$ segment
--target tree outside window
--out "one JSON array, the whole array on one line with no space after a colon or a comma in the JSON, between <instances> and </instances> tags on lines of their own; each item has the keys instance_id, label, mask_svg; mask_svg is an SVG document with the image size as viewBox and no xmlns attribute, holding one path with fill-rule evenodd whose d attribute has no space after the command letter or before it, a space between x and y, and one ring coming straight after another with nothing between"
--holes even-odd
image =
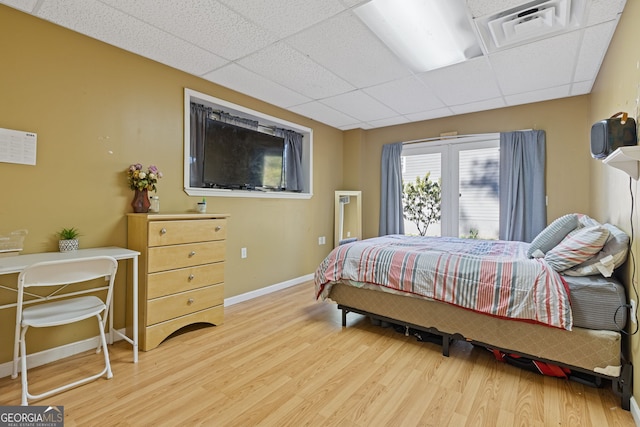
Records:
<instances>
[{"instance_id":1,"label":"tree outside window","mask_svg":"<svg viewBox=\"0 0 640 427\"><path fill-rule=\"evenodd\" d=\"M415 182L411 182L403 183L403 214L406 219L414 223L417 227L418 231L421 236L425 236L429 225L439 222L441 217L441 185L440 180L434 181L430 179L430 174L428 171L424 178L417 176Z\"/></svg>"}]
</instances>

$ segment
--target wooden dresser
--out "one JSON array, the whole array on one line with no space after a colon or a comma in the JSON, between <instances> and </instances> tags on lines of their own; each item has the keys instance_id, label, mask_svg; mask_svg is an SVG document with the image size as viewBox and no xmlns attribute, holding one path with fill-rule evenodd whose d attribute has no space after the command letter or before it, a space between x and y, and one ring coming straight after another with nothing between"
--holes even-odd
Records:
<instances>
[{"instance_id":1,"label":"wooden dresser","mask_svg":"<svg viewBox=\"0 0 640 427\"><path fill-rule=\"evenodd\" d=\"M224 274L226 243L226 223L228 215L191 213L177 214L130 214L128 216L128 247L141 253L139 265L139 330L140 348L145 351L155 348L172 333L187 325L202 322L217 325L224 323Z\"/></svg>"}]
</instances>

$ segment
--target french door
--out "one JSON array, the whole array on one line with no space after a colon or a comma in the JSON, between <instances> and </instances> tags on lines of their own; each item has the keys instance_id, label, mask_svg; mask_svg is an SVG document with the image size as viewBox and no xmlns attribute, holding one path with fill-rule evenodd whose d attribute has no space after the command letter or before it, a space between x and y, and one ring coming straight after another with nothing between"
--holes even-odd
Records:
<instances>
[{"instance_id":1,"label":"french door","mask_svg":"<svg viewBox=\"0 0 640 427\"><path fill-rule=\"evenodd\" d=\"M441 182L441 220L437 223L428 225L426 236L443 236L468 237L486 239L497 239L499 231L499 134L483 134L483 135L464 137L452 140L410 143L404 145L402 154L403 182L415 181L417 176L424 177L428 172L431 180ZM418 234L416 225L405 219L405 234Z\"/></svg>"}]
</instances>

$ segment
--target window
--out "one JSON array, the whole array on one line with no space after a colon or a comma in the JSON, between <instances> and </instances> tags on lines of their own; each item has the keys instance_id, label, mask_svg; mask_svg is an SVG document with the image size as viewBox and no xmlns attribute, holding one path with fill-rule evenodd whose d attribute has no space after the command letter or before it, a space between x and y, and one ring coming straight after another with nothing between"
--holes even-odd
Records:
<instances>
[{"instance_id":1,"label":"window","mask_svg":"<svg viewBox=\"0 0 640 427\"><path fill-rule=\"evenodd\" d=\"M185 88L184 109L184 189L187 194L194 196L246 197L253 198L277 198L308 199L313 195L312 176L312 156L313 134L311 129L242 107L214 97ZM222 111L239 120L253 121L257 123L258 129L266 133L270 131L283 133L292 132L302 135L302 157L301 162L302 168L300 191L293 192L285 191L253 191L253 189L242 189L210 188L203 184L202 171L198 171L197 165L204 163L203 143L197 144L192 144L192 135L196 134L191 122L191 103L218 111ZM277 187L280 177L270 176L262 176L262 183L267 187ZM277 159L264 158L265 163ZM287 156L288 150L283 154Z\"/></svg>"},{"instance_id":2,"label":"window","mask_svg":"<svg viewBox=\"0 0 640 427\"><path fill-rule=\"evenodd\" d=\"M402 172L403 182L415 181L416 177L423 177L429 172L431 180L441 181L441 221L428 226L426 235L435 236L447 236L470 237L489 239L497 239L499 234L499 134L488 134L476 136L462 137L454 140L408 143L403 147L402 158ZM405 219L405 234L419 234L415 224Z\"/></svg>"}]
</instances>

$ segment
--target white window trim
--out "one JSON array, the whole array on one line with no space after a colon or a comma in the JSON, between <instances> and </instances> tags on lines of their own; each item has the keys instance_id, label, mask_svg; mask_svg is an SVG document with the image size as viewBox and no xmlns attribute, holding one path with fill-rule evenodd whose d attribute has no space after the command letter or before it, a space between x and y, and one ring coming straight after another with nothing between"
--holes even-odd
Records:
<instances>
[{"instance_id":1,"label":"white window trim","mask_svg":"<svg viewBox=\"0 0 640 427\"><path fill-rule=\"evenodd\" d=\"M448 167L442 167L442 171L441 212L459 212L459 197L454 197L454 193L450 188L451 183L459 183L459 162L453 164L449 161L453 156L457 156L459 152L469 148L478 149L487 148L496 146L496 140L499 141L500 137L500 133L489 133L485 134L466 135L450 138L436 138L406 142L403 145L402 156L408 156L422 154L426 154L441 153L441 164ZM458 218L451 215L442 215L440 220L442 236L456 236L459 234L458 225Z\"/></svg>"},{"instance_id":2,"label":"white window trim","mask_svg":"<svg viewBox=\"0 0 640 427\"><path fill-rule=\"evenodd\" d=\"M213 197L227 197L297 199L310 199L313 195L313 129L252 110L196 91L185 87L184 92L184 153L183 176L184 191L190 196ZM259 121L260 125L272 126L295 131L303 135L303 162L305 186L305 191L299 193L278 191L279 192L270 192L203 188L190 186L190 128L191 102L199 103L217 109L221 109L230 114Z\"/></svg>"}]
</instances>

